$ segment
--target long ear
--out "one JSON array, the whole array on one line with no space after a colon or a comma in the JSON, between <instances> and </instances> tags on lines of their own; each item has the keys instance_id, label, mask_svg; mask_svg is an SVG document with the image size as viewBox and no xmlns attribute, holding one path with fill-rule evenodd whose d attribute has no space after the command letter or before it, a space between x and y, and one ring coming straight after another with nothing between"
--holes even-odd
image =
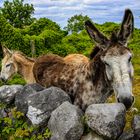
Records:
<instances>
[{"instance_id":1,"label":"long ear","mask_svg":"<svg viewBox=\"0 0 140 140\"><path fill-rule=\"evenodd\" d=\"M125 12L122 23L121 28L118 34L118 38L121 43L125 45L126 45L127 42L133 31L134 27L134 18L132 13L130 9L126 9Z\"/></svg>"},{"instance_id":2,"label":"long ear","mask_svg":"<svg viewBox=\"0 0 140 140\"><path fill-rule=\"evenodd\" d=\"M108 45L109 40L99 31L98 30L91 22L91 20L90 22L89 20L85 22L85 26L88 33L92 40L93 40L100 45L102 46L100 47L106 48Z\"/></svg>"},{"instance_id":3,"label":"long ear","mask_svg":"<svg viewBox=\"0 0 140 140\"><path fill-rule=\"evenodd\" d=\"M6 47L4 46L6 45L2 45L2 49L4 57L6 55L11 55L13 53Z\"/></svg>"}]
</instances>

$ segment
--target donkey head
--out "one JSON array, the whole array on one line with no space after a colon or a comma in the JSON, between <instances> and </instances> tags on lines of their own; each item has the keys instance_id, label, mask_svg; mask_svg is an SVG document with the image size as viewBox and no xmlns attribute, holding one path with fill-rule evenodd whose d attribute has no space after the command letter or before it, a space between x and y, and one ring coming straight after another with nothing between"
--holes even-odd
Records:
<instances>
[{"instance_id":1,"label":"donkey head","mask_svg":"<svg viewBox=\"0 0 140 140\"><path fill-rule=\"evenodd\" d=\"M3 54L4 58L2 60L2 66L0 78L3 82L6 82L16 71L16 67L14 63L14 61L12 55L13 54L12 51L11 51L7 48L2 46Z\"/></svg>"},{"instance_id":2,"label":"donkey head","mask_svg":"<svg viewBox=\"0 0 140 140\"><path fill-rule=\"evenodd\" d=\"M133 68L131 62L132 54L130 50L129 50L127 46L127 42L129 38L133 31L134 26L133 28L134 23L133 19L133 15L131 11L132 10L126 9L125 12L120 31L117 34L113 33L112 34L111 38L109 39L106 37L100 32L98 30L90 21L86 21L85 25L88 33L92 40L93 39L97 44L98 42L98 46L103 50L100 56L100 58L102 62L105 66L105 74L107 78L110 82L112 87L113 87L117 101L123 103L126 107L127 109L130 108L134 101L134 97L132 94L132 86Z\"/></svg>"}]
</instances>

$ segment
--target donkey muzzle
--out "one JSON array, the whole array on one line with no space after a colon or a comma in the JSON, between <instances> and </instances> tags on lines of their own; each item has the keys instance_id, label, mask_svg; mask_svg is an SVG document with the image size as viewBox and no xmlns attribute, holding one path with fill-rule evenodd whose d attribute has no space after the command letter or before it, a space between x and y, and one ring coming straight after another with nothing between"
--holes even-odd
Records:
<instances>
[{"instance_id":1,"label":"donkey muzzle","mask_svg":"<svg viewBox=\"0 0 140 140\"><path fill-rule=\"evenodd\" d=\"M119 103L123 103L125 106L127 110L133 105L134 101L134 96L132 96L128 98L117 98L117 99Z\"/></svg>"},{"instance_id":2,"label":"donkey muzzle","mask_svg":"<svg viewBox=\"0 0 140 140\"><path fill-rule=\"evenodd\" d=\"M8 82L7 81L5 78L0 76L0 80L4 83Z\"/></svg>"}]
</instances>

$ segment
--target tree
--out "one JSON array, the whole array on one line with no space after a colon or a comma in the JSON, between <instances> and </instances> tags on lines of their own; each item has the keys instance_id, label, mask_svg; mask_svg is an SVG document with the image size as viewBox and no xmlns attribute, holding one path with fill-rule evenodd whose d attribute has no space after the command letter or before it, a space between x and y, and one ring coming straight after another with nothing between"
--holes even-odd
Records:
<instances>
[{"instance_id":1,"label":"tree","mask_svg":"<svg viewBox=\"0 0 140 140\"><path fill-rule=\"evenodd\" d=\"M23 4L24 0L13 0L13 2L10 2L7 0L4 3L3 8L0 9L1 14L6 18L9 23L15 27L20 28L22 28L27 25L30 25L34 20L31 15L34 13L34 8L32 4L30 5L26 3L24 5L24 2Z\"/></svg>"},{"instance_id":2,"label":"tree","mask_svg":"<svg viewBox=\"0 0 140 140\"><path fill-rule=\"evenodd\" d=\"M58 31L62 31L59 25L55 22L54 22L51 20L47 18L41 18L37 20L36 21L26 28L25 29L26 33L25 31L25 34L34 35L38 35L43 31L46 29L51 30Z\"/></svg>"},{"instance_id":3,"label":"tree","mask_svg":"<svg viewBox=\"0 0 140 140\"><path fill-rule=\"evenodd\" d=\"M67 27L64 28L69 32L73 32L71 33L75 32L78 32L84 29L84 24L86 20L90 20L91 19L87 16L88 15L84 16L81 14L79 15L75 15L68 19L68 22Z\"/></svg>"}]
</instances>

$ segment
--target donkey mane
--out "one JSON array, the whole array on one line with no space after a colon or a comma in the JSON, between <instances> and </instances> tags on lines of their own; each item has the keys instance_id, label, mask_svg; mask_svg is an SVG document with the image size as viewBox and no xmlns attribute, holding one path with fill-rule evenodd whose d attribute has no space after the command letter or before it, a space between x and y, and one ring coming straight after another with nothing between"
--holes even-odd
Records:
<instances>
[{"instance_id":1,"label":"donkey mane","mask_svg":"<svg viewBox=\"0 0 140 140\"><path fill-rule=\"evenodd\" d=\"M90 59L93 59L98 53L98 52L102 49L97 46L95 46L92 50L89 56Z\"/></svg>"},{"instance_id":2,"label":"donkey mane","mask_svg":"<svg viewBox=\"0 0 140 140\"><path fill-rule=\"evenodd\" d=\"M32 58L27 56L22 52L17 50L13 50L14 55L15 54L20 55L20 57L27 59L27 61L34 62L35 60L35 58Z\"/></svg>"}]
</instances>

